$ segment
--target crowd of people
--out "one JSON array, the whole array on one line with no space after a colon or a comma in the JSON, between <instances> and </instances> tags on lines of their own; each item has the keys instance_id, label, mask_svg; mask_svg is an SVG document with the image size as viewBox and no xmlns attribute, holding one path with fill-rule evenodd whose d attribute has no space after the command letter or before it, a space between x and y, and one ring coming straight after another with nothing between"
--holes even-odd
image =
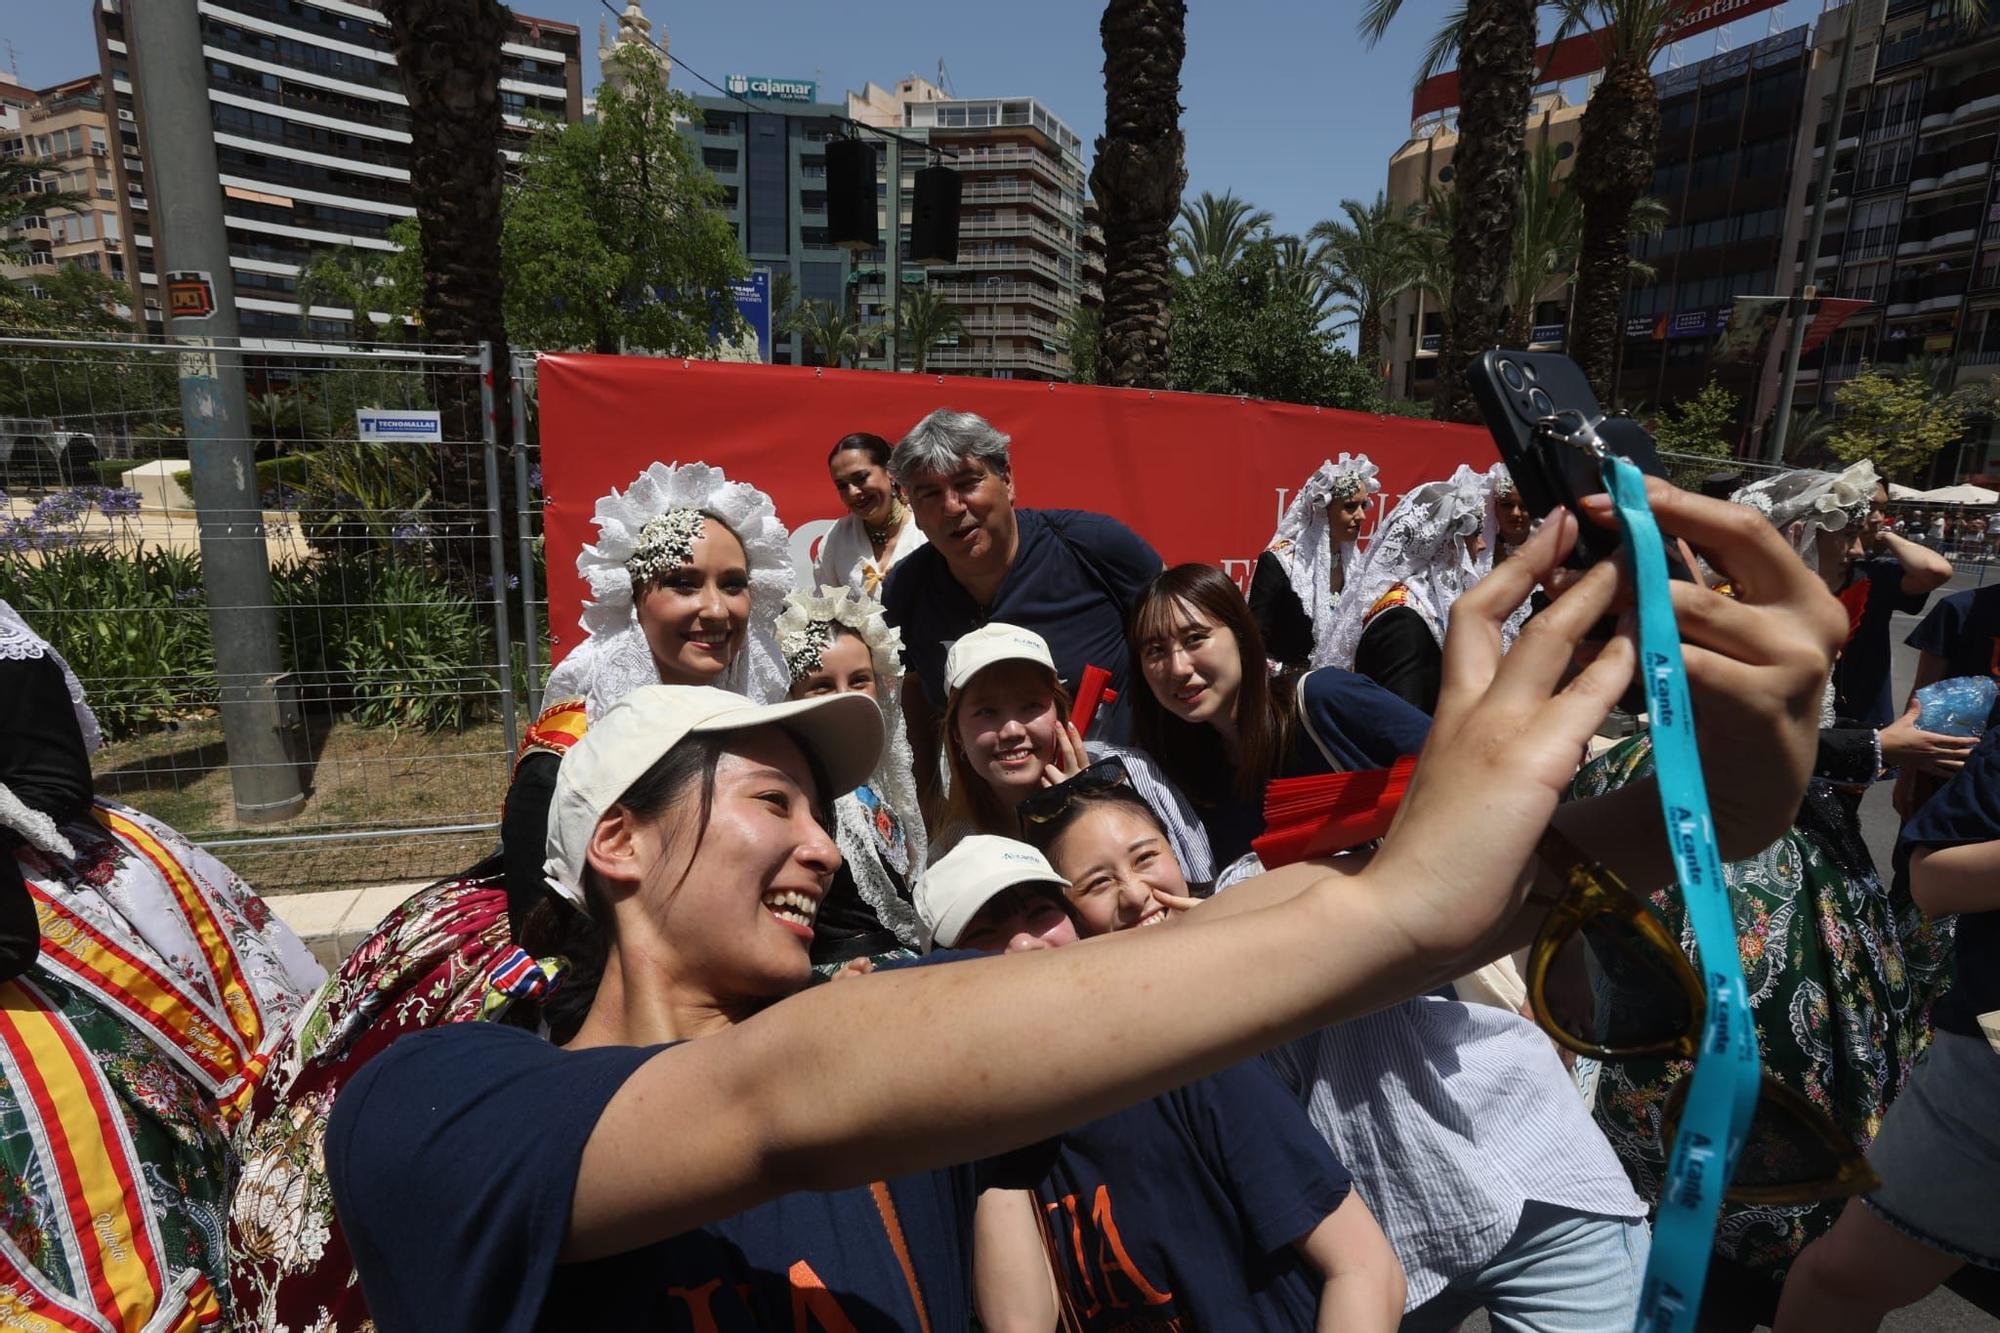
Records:
<instances>
[{"instance_id":1,"label":"crowd of people","mask_svg":"<svg viewBox=\"0 0 2000 1333\"><path fill-rule=\"evenodd\" d=\"M1384 503L1374 463L1342 453L1304 480L1244 589L1212 565L1165 565L1146 538L1105 514L1017 507L1009 437L978 415L939 409L896 441L849 433L823 461L842 516L801 571L771 499L703 462L657 463L596 503L580 643L557 664L516 762L494 855L409 899L327 977L244 883L153 819L90 795L88 701L57 650L0 602L0 701L14 727L0 770L0 1155L0 1323L36 1328L910 1330L1451 1329L1482 1308L1497 1329L1627 1328L1637 1305L1684 1059L1596 1060L1550 1009L1574 959L1527 948L1583 880L1630 884L1663 934L1690 950L1645 733L1599 740L1609 710L1634 704L1629 582L1616 561L1568 568L1580 521L1611 522L1607 504L1531 515L1504 467L1459 469ZM1978 1111L2000 1093L2000 741L1934 731L1891 687L1891 616L1923 609L1952 567L1885 521L1886 491L1867 464L1765 478L1724 501L1653 483L1649 499L1694 577L1674 587L1716 823L1767 1068L1823 1121L1844 1179L1881 1178L1864 1198L1842 1198L1830 1171L1733 1196L1717 1230L1703 1319L1712 1328L1866 1329L1969 1264L2000 1265L2000 1127ZM1267 790L1394 766L1419 758L1390 828L1322 859L1267 866ZM1944 597L1917 630L1921 682L2000 674L2000 588ZM1886 880L1858 834L1859 794L1891 778L1907 822Z\"/></svg>"},{"instance_id":2,"label":"crowd of people","mask_svg":"<svg viewBox=\"0 0 2000 1333\"><path fill-rule=\"evenodd\" d=\"M1893 517L1892 524L1895 531L1936 551L1962 560L1986 562L2000 556L2000 512L1968 512L1960 507L1935 509L1907 508Z\"/></svg>"}]
</instances>

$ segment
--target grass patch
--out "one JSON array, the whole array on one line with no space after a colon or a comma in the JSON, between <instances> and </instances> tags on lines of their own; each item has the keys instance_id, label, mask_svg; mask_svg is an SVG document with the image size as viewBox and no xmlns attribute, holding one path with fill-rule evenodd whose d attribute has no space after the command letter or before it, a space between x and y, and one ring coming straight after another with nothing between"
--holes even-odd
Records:
<instances>
[{"instance_id":1,"label":"grass patch","mask_svg":"<svg viewBox=\"0 0 2000 1333\"><path fill-rule=\"evenodd\" d=\"M398 828L497 822L505 790L509 760L503 729L498 722L435 732L360 726L343 717L317 718L309 723L308 800L299 814L275 824L245 825L236 818L220 718L205 716L103 747L93 759L96 791L162 819L194 840L379 830L383 836L314 843L267 844L211 849L264 895L436 879L467 868L497 846L497 830L464 834L405 834Z\"/></svg>"}]
</instances>

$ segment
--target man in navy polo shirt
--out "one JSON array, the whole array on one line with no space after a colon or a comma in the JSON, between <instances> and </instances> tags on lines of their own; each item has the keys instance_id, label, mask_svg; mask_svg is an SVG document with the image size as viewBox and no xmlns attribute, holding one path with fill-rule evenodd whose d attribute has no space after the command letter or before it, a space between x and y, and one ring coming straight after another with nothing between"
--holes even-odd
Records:
<instances>
[{"instance_id":1,"label":"man in navy polo shirt","mask_svg":"<svg viewBox=\"0 0 2000 1333\"><path fill-rule=\"evenodd\" d=\"M1074 691L1087 665L1110 671L1114 690L1125 693L1128 656L1124 631L1125 612L1137 593L1163 567L1159 556L1142 537L1114 519L1087 511L1016 509L1008 437L977 414L940 409L920 421L894 449L889 466L929 544L897 563L884 592L886 618L902 632L909 675L903 701L921 784L935 786L938 727L946 702L945 661L951 642L991 620L1032 628L1048 642L1060 679ZM1121 705L1101 714L1099 739L1124 740L1127 710Z\"/></svg>"},{"instance_id":2,"label":"man in navy polo shirt","mask_svg":"<svg viewBox=\"0 0 2000 1333\"><path fill-rule=\"evenodd\" d=\"M1866 596L1854 631L1833 672L1836 715L1879 730L1898 718L1891 682L1891 631L1893 613L1922 611L1930 593L1950 580L1954 569L1946 557L1898 535L1888 526L1886 507L1889 498L1885 485L1878 483L1871 501L1865 527L1866 556L1850 567L1849 586L1865 584L1842 597Z\"/></svg>"}]
</instances>

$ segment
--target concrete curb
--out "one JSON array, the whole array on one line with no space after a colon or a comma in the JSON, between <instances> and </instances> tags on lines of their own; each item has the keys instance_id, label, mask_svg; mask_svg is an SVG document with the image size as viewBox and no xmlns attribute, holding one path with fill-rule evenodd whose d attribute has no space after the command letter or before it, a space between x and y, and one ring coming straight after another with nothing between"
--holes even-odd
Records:
<instances>
[{"instance_id":1,"label":"concrete curb","mask_svg":"<svg viewBox=\"0 0 2000 1333\"><path fill-rule=\"evenodd\" d=\"M351 951L393 910L432 881L422 881L349 889L270 896L263 899L274 914L297 933L319 961L331 971L337 969Z\"/></svg>"}]
</instances>

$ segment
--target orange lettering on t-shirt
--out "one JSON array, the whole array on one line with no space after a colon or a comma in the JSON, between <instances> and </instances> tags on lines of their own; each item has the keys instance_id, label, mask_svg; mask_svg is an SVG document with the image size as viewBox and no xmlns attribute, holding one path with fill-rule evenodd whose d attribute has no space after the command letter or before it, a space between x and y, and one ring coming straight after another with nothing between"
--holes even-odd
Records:
<instances>
[{"instance_id":1,"label":"orange lettering on t-shirt","mask_svg":"<svg viewBox=\"0 0 2000 1333\"><path fill-rule=\"evenodd\" d=\"M694 1333L721 1333L711 1306L712 1300L721 1283L721 1279L712 1279L698 1287L668 1287L667 1292L670 1298L678 1299L687 1305Z\"/></svg>"},{"instance_id":2,"label":"orange lettering on t-shirt","mask_svg":"<svg viewBox=\"0 0 2000 1333\"><path fill-rule=\"evenodd\" d=\"M1102 1306L1090 1284L1084 1255L1080 1220L1074 1195L1063 1195L1059 1203L1046 1204L1046 1210L1051 1216L1050 1227L1051 1239L1059 1252L1064 1239L1057 1228L1056 1212L1059 1206L1068 1214L1069 1245L1075 1264L1076 1285L1081 1288L1084 1307L1080 1312L1080 1317L1087 1322L1100 1312Z\"/></svg>"},{"instance_id":3,"label":"orange lettering on t-shirt","mask_svg":"<svg viewBox=\"0 0 2000 1333\"><path fill-rule=\"evenodd\" d=\"M806 1260L801 1259L789 1269L794 1333L806 1333L815 1328L831 1333L855 1333L855 1326L842 1310L836 1297L828 1289Z\"/></svg>"},{"instance_id":4,"label":"orange lettering on t-shirt","mask_svg":"<svg viewBox=\"0 0 2000 1333\"><path fill-rule=\"evenodd\" d=\"M1124 1247L1114 1217L1107 1187L1098 1185L1091 1213L1091 1220L1098 1233L1098 1268L1106 1295L1115 1307L1121 1308L1129 1303L1119 1296L1113 1274L1121 1274L1135 1289L1144 1305L1161 1305L1173 1301L1172 1292L1159 1292L1145 1278Z\"/></svg>"}]
</instances>

